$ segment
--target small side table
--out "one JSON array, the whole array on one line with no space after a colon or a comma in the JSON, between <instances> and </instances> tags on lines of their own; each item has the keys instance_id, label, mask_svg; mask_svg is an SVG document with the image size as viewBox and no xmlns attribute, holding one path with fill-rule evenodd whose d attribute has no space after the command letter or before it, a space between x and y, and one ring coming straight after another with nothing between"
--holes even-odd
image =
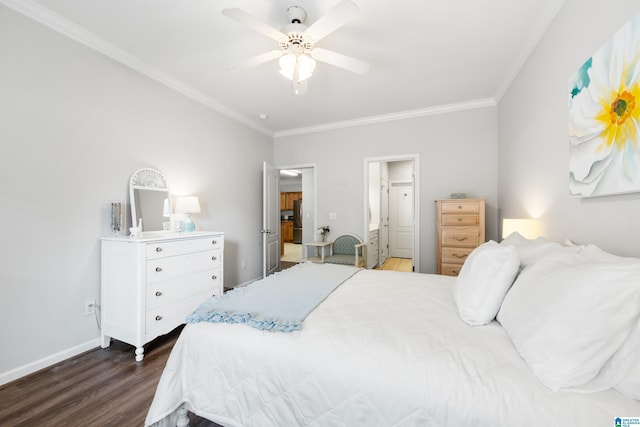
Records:
<instances>
[{"instance_id":1,"label":"small side table","mask_svg":"<svg viewBox=\"0 0 640 427\"><path fill-rule=\"evenodd\" d=\"M329 255L331 255L332 249L332 241L315 241L313 242L307 242L302 244L303 248L302 249L303 261L308 261L324 263L324 261L326 254L326 248L329 247L330 251ZM308 252L309 251L309 247L315 247L315 252L316 256L310 258Z\"/></svg>"}]
</instances>

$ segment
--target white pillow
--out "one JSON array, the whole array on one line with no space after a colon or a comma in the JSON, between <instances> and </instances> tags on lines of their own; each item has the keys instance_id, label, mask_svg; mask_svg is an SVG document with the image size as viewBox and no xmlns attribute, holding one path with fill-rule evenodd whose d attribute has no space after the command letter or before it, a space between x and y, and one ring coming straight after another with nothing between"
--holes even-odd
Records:
<instances>
[{"instance_id":1,"label":"white pillow","mask_svg":"<svg viewBox=\"0 0 640 427\"><path fill-rule=\"evenodd\" d=\"M492 240L474 249L465 262L458 277L455 296L461 319L467 324L474 326L488 324L494 319L506 294L518 272L520 261L513 246L502 246Z\"/></svg>"},{"instance_id":2,"label":"white pillow","mask_svg":"<svg viewBox=\"0 0 640 427\"><path fill-rule=\"evenodd\" d=\"M640 351L637 334L640 317L640 259L625 259L624 263L610 259L606 261L567 250L554 251L522 272L505 298L497 318L511 338L517 350L541 382L553 391L566 390L594 391L603 390L617 385L631 368L634 358L627 355Z\"/></svg>"},{"instance_id":3,"label":"white pillow","mask_svg":"<svg viewBox=\"0 0 640 427\"><path fill-rule=\"evenodd\" d=\"M499 244L506 246L514 246L520 259L521 267L524 268L534 263L539 259L544 256L547 251L562 248L562 245L548 240L543 237L539 237L535 239L527 239L517 232L513 232Z\"/></svg>"}]
</instances>

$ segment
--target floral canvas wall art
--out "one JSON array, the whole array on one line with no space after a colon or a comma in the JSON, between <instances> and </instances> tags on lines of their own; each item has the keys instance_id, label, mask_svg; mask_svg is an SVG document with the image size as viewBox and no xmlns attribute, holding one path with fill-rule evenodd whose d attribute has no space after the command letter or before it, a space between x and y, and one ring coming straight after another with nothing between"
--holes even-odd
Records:
<instances>
[{"instance_id":1,"label":"floral canvas wall art","mask_svg":"<svg viewBox=\"0 0 640 427\"><path fill-rule=\"evenodd\" d=\"M601 48L578 69L569 79L569 162L570 194L574 196L599 196L640 191L640 13L638 13Z\"/></svg>"}]
</instances>

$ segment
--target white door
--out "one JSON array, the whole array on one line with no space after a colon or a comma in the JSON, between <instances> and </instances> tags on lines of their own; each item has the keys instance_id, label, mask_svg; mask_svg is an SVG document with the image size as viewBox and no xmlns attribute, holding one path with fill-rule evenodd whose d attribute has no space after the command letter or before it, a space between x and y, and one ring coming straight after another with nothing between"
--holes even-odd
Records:
<instances>
[{"instance_id":1,"label":"white door","mask_svg":"<svg viewBox=\"0 0 640 427\"><path fill-rule=\"evenodd\" d=\"M392 182L389 200L389 256L401 258L413 258L413 245L413 186L411 182Z\"/></svg>"},{"instance_id":2,"label":"white door","mask_svg":"<svg viewBox=\"0 0 640 427\"><path fill-rule=\"evenodd\" d=\"M265 161L263 164L263 227L261 231L263 236L263 278L279 269L280 259L280 226L279 171Z\"/></svg>"},{"instance_id":3,"label":"white door","mask_svg":"<svg viewBox=\"0 0 640 427\"><path fill-rule=\"evenodd\" d=\"M381 182L380 209L381 216L380 220L379 243L379 264L382 265L389 256L389 184L387 180L383 179Z\"/></svg>"}]
</instances>

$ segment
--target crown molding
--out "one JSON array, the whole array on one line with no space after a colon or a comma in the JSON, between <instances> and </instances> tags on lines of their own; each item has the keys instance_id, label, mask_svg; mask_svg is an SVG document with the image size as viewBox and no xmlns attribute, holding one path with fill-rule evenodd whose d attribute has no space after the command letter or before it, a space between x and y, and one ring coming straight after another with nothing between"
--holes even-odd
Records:
<instances>
[{"instance_id":1,"label":"crown molding","mask_svg":"<svg viewBox=\"0 0 640 427\"><path fill-rule=\"evenodd\" d=\"M457 103L393 113L366 117L350 120L334 122L318 125L311 126L278 131L274 132L274 139L282 137L321 132L350 127L360 126L386 122L416 118L472 109L494 107L497 105L494 99L490 98L484 98L465 102Z\"/></svg>"},{"instance_id":2,"label":"crown molding","mask_svg":"<svg viewBox=\"0 0 640 427\"><path fill-rule=\"evenodd\" d=\"M269 137L273 137L273 131L262 126L220 103L211 97L152 65L141 60L103 39L97 35L42 6L31 0L0 0L0 3L104 55L202 104L247 126Z\"/></svg>"}]
</instances>

